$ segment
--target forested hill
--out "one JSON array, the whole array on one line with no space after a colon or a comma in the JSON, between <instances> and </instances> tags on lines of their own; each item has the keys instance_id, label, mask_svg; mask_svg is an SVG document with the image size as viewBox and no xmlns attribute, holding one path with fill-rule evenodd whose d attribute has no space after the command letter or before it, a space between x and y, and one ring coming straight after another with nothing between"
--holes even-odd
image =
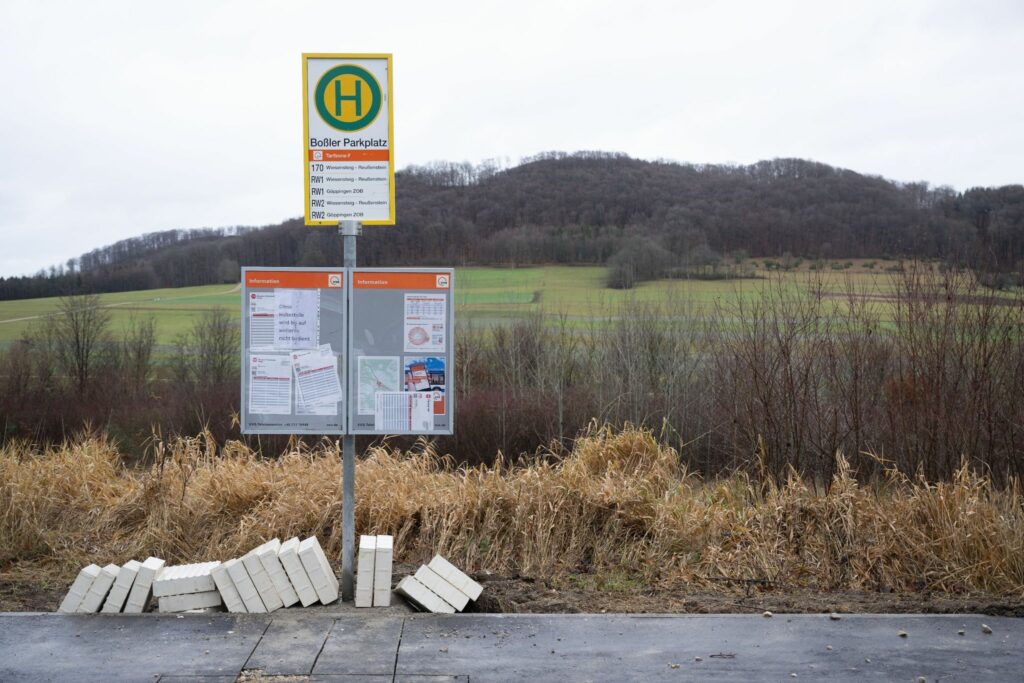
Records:
<instances>
[{"instance_id":1,"label":"forested hill","mask_svg":"<svg viewBox=\"0 0 1024 683\"><path fill-rule=\"evenodd\" d=\"M922 183L903 184L799 159L778 159L745 166L698 165L642 161L614 153L545 153L513 167L443 163L405 169L396 176L398 226L366 228L358 246L360 265L431 265L573 263L608 263L628 252L679 263L704 262L738 251L761 256L792 255L812 258L897 257L939 258L997 270L1018 270L1024 257L1024 186L973 189L963 193ZM238 265L317 266L341 263L340 241L334 228L307 228L296 218L274 227L156 232L98 249L35 276L0 279L0 299L23 298L86 291L117 291L235 281Z\"/></svg>"}]
</instances>

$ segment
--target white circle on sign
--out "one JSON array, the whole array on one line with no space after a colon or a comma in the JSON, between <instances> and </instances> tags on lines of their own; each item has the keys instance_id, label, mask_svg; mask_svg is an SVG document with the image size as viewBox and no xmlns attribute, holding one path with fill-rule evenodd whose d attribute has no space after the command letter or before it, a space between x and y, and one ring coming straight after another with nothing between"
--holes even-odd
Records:
<instances>
[{"instance_id":1,"label":"white circle on sign","mask_svg":"<svg viewBox=\"0 0 1024 683\"><path fill-rule=\"evenodd\" d=\"M323 159L323 152L321 151L315 151L314 150L313 155L314 160L319 161Z\"/></svg>"},{"instance_id":2,"label":"white circle on sign","mask_svg":"<svg viewBox=\"0 0 1024 683\"><path fill-rule=\"evenodd\" d=\"M437 275L436 280L436 288L448 288L449 284L449 279L447 275Z\"/></svg>"},{"instance_id":3,"label":"white circle on sign","mask_svg":"<svg viewBox=\"0 0 1024 683\"><path fill-rule=\"evenodd\" d=\"M416 326L410 329L408 333L408 339L409 343L415 346L420 346L429 341L429 335L423 327Z\"/></svg>"},{"instance_id":4,"label":"white circle on sign","mask_svg":"<svg viewBox=\"0 0 1024 683\"><path fill-rule=\"evenodd\" d=\"M332 274L334 273L328 275L328 287L342 287L341 278L341 274Z\"/></svg>"}]
</instances>

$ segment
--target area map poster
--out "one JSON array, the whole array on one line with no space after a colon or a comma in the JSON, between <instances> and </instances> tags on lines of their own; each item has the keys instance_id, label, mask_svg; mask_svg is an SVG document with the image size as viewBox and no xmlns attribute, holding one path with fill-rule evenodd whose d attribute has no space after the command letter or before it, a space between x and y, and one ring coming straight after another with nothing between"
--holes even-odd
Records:
<instances>
[{"instance_id":1,"label":"area map poster","mask_svg":"<svg viewBox=\"0 0 1024 683\"><path fill-rule=\"evenodd\" d=\"M392 60L390 54L357 54L303 53L303 115L305 183L305 225L335 225L344 220L359 221L367 225L393 225L395 221L395 202L392 85Z\"/></svg>"}]
</instances>

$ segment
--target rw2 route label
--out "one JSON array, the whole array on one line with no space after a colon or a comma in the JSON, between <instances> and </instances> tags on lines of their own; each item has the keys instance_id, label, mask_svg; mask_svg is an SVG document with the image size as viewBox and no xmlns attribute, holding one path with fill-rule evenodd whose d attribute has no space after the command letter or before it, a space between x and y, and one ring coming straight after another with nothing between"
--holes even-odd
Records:
<instances>
[{"instance_id":1,"label":"rw2 route label","mask_svg":"<svg viewBox=\"0 0 1024 683\"><path fill-rule=\"evenodd\" d=\"M310 225L335 225L344 220L355 220L371 225L392 225L395 221L394 193L393 114L391 94L391 54L325 54L303 54L305 197L305 224Z\"/></svg>"}]
</instances>

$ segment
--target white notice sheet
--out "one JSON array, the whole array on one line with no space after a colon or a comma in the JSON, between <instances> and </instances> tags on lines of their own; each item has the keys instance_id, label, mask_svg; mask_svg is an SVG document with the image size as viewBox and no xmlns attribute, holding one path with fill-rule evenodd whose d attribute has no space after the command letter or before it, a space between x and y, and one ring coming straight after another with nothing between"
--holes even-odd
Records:
<instances>
[{"instance_id":1,"label":"white notice sheet","mask_svg":"<svg viewBox=\"0 0 1024 683\"><path fill-rule=\"evenodd\" d=\"M262 414L285 415L291 414L292 392L292 369L289 356L281 354L249 354L250 375L249 388L249 412L253 414Z\"/></svg>"},{"instance_id":2,"label":"white notice sheet","mask_svg":"<svg viewBox=\"0 0 1024 683\"><path fill-rule=\"evenodd\" d=\"M425 433L433 431L433 400L431 394L420 392L377 392L375 396L375 430L398 433L403 432Z\"/></svg>"},{"instance_id":3,"label":"white notice sheet","mask_svg":"<svg viewBox=\"0 0 1024 683\"><path fill-rule=\"evenodd\" d=\"M277 288L275 292L276 302L274 320L274 346L279 349L314 349L318 346L319 336L320 293L317 289L293 289Z\"/></svg>"},{"instance_id":4,"label":"white notice sheet","mask_svg":"<svg viewBox=\"0 0 1024 683\"><path fill-rule=\"evenodd\" d=\"M344 398L338 374L338 361L333 352L330 344L323 344L315 349L298 351L293 351L291 355L292 363L302 404L307 407L326 405L335 405Z\"/></svg>"},{"instance_id":5,"label":"white notice sheet","mask_svg":"<svg viewBox=\"0 0 1024 683\"><path fill-rule=\"evenodd\" d=\"M421 294L405 293L404 298L404 352L444 352L446 348L446 294Z\"/></svg>"},{"instance_id":6,"label":"white notice sheet","mask_svg":"<svg viewBox=\"0 0 1024 683\"><path fill-rule=\"evenodd\" d=\"M297 393L296 398L296 415L308 415L331 416L337 416L339 411L337 403L320 405L307 405L303 403L301 395Z\"/></svg>"},{"instance_id":7,"label":"white notice sheet","mask_svg":"<svg viewBox=\"0 0 1024 683\"><path fill-rule=\"evenodd\" d=\"M274 316L276 305L276 300L274 290L250 291L249 298L249 348L253 350L264 350L274 348Z\"/></svg>"}]
</instances>

